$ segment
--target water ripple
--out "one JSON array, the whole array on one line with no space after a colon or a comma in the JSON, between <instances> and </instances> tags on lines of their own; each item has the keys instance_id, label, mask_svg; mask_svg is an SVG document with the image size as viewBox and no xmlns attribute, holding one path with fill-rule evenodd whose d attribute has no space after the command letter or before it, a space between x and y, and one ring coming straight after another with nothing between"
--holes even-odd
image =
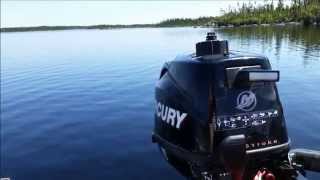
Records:
<instances>
[{"instance_id":1,"label":"water ripple","mask_svg":"<svg viewBox=\"0 0 320 180\"><path fill-rule=\"evenodd\" d=\"M182 179L160 156L156 146L152 144L150 138L153 125L154 85L163 63L174 58L177 54L193 50L195 42L202 40L208 29L178 28L128 29L99 31L95 30L83 30L48 32L13 33L1 34L1 85L1 161L3 176L26 180L31 179L176 179ZM267 27L263 29L235 29L217 30L219 36L230 40L231 49L248 51L265 54L270 60L273 67L282 71L279 90L284 107L290 136L294 146L301 146L307 148L319 148L320 137L317 133L320 126L320 121L315 120L320 116L320 83L319 40L314 40L318 37L319 29L286 29Z\"/></svg>"}]
</instances>

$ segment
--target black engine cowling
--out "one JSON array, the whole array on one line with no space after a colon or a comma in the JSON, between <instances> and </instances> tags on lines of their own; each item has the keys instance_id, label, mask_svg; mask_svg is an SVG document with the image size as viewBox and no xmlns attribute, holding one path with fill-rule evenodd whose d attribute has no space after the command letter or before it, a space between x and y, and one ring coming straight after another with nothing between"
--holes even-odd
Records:
<instances>
[{"instance_id":1,"label":"black engine cowling","mask_svg":"<svg viewBox=\"0 0 320 180\"><path fill-rule=\"evenodd\" d=\"M197 43L196 47L197 53L178 57L172 61L165 63L161 71L159 79L156 84L155 95L156 102L155 113L155 124L153 136L153 141L158 143L167 160L185 176L200 177L212 176L216 178L228 177L232 172L226 160L225 147L226 139L234 137L243 137L228 142L231 146L240 147L229 152L234 156L234 162L241 161L244 155L247 161L243 176L250 176L250 171L255 169L257 164L265 166L272 163L273 159L286 159L289 148L289 143L282 109L277 90L276 83L279 79L279 71L273 71L267 58L262 56L252 55L229 52L227 41L217 41L214 33L209 33L206 41Z\"/></svg>"}]
</instances>

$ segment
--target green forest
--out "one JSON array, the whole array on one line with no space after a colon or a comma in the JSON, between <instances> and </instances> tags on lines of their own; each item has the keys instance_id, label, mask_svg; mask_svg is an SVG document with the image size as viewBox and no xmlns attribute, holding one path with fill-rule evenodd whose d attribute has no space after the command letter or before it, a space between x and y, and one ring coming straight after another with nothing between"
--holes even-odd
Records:
<instances>
[{"instance_id":1,"label":"green forest","mask_svg":"<svg viewBox=\"0 0 320 180\"><path fill-rule=\"evenodd\" d=\"M178 19L172 19L166 20L156 25L161 26L214 26L226 26L230 25L237 26L243 25L262 24L271 24L293 22L297 22L306 25L316 24L320 25L320 0L293 0L290 6L285 6L282 0L267 2L262 6L255 6L255 2L250 2L242 4L238 4L238 7L235 9L231 9L224 11L221 16L215 17L202 17L195 19L182 18Z\"/></svg>"},{"instance_id":2,"label":"green forest","mask_svg":"<svg viewBox=\"0 0 320 180\"><path fill-rule=\"evenodd\" d=\"M237 10L231 10L224 13L221 17L216 17L214 22L219 26L224 25L233 25L235 26L253 24L272 24L277 23L296 22L300 22L306 25L310 25L315 23L320 25L320 0L293 0L291 6L284 6L283 0L279 0L277 1L273 1L262 6L255 7L254 3L250 3L239 5Z\"/></svg>"}]
</instances>

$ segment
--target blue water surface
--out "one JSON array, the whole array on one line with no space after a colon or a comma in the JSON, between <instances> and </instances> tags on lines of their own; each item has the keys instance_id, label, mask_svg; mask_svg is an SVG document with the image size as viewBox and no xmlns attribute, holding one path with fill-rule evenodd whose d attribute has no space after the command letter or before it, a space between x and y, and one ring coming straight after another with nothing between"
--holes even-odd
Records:
<instances>
[{"instance_id":1,"label":"blue water surface","mask_svg":"<svg viewBox=\"0 0 320 180\"><path fill-rule=\"evenodd\" d=\"M209 29L201 28L142 28L139 29L81 30L35 32L1 33L1 177L9 177L13 180L102 179L183 179L176 171L167 164L158 151L157 146L151 143L151 134L153 126L154 94L154 86L163 63L182 53L193 51L195 43L202 40ZM293 147L320 149L320 28L313 27L306 29L299 27L264 27L266 28L217 29L218 36L229 40L231 49L260 53L268 56L274 69L281 70L281 81L277 84L284 108L289 133ZM319 179L319 175L311 174L310 179Z\"/></svg>"}]
</instances>

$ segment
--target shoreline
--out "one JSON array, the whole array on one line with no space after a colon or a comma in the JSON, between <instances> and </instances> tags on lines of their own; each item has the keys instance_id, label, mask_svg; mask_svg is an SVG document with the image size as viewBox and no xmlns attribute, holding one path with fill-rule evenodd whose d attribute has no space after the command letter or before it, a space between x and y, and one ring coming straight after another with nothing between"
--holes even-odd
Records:
<instances>
[{"instance_id":1,"label":"shoreline","mask_svg":"<svg viewBox=\"0 0 320 180\"><path fill-rule=\"evenodd\" d=\"M215 27L220 28L228 28L245 27L261 27L278 26L299 26L308 27L308 26L304 26L303 23L304 22L297 22L291 21L293 22L288 22L272 23L255 24L233 25L231 24L226 25L218 26ZM320 26L316 23L314 23L309 26L317 26L319 26L320 28Z\"/></svg>"},{"instance_id":2,"label":"shoreline","mask_svg":"<svg viewBox=\"0 0 320 180\"><path fill-rule=\"evenodd\" d=\"M12 27L0 28L0 33L20 32L26 32L45 31L53 31L72 30L79 30L84 29L82 30L98 29L102 30L115 29L134 28L142 28L147 27L151 27L154 25L146 24L135 24L133 25L100 25L80 26L43 26L23 27Z\"/></svg>"},{"instance_id":3,"label":"shoreline","mask_svg":"<svg viewBox=\"0 0 320 180\"><path fill-rule=\"evenodd\" d=\"M231 24L223 26L211 25L191 25L183 26L179 25L175 26L174 25L170 26L163 26L155 24L146 24L124 25L104 25L82 26L46 26L24 27L18 27L0 28L2 34L3 33L27 32L48 31L55 31L76 30L101 30L122 29L126 29L131 28L129 29L140 28L177 28L181 27L206 28L227 28L248 27L259 27L280 26L303 26L303 22L280 22L282 23L260 24L252 24L240 25L236 26ZM320 27L319 24L314 23L310 26L316 26Z\"/></svg>"}]
</instances>

